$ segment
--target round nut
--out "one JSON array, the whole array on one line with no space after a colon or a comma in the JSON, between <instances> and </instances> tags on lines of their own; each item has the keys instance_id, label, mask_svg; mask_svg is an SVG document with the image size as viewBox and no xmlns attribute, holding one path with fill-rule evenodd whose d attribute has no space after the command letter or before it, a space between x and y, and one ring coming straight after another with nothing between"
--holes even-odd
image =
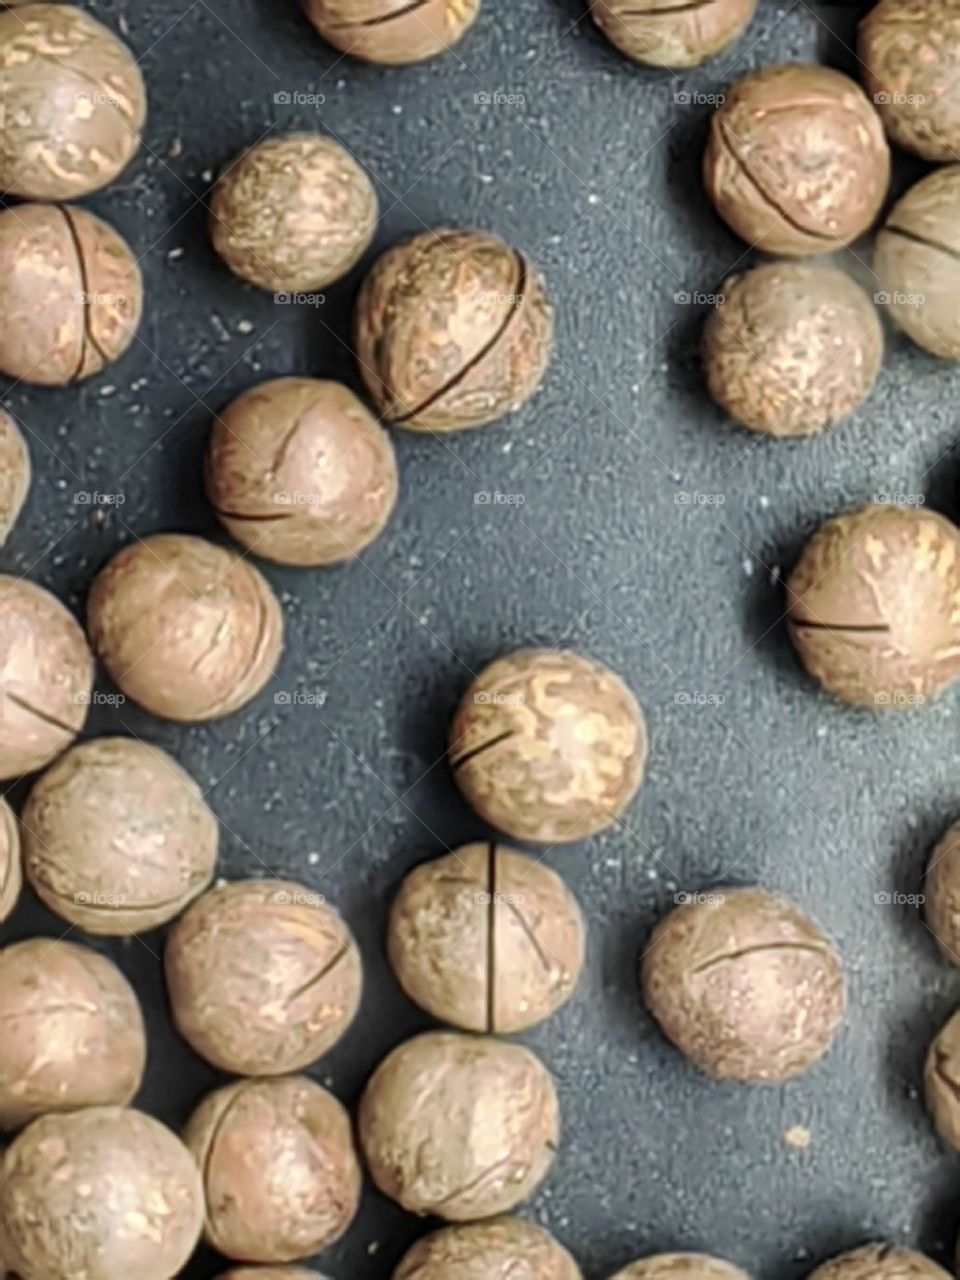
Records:
<instances>
[{"instance_id":1,"label":"round nut","mask_svg":"<svg viewBox=\"0 0 960 1280\"><path fill-rule=\"evenodd\" d=\"M138 541L120 551L96 577L88 601L88 627L93 647L114 682L124 694L157 716L188 723L219 718L236 712L260 692L272 676L281 652L283 623L279 603L263 576L245 560L199 537L175 534L160 534Z\"/></svg>"},{"instance_id":2,"label":"round nut","mask_svg":"<svg viewBox=\"0 0 960 1280\"><path fill-rule=\"evenodd\" d=\"M960 965L960 822L950 827L933 851L926 870L924 911L926 922L944 958L954 965Z\"/></svg>"},{"instance_id":3,"label":"round nut","mask_svg":"<svg viewBox=\"0 0 960 1280\"><path fill-rule=\"evenodd\" d=\"M643 778L648 746L644 716L633 695L619 677L597 663L568 651L529 649L498 660L484 669L466 692L450 730L450 764L463 795L487 822L517 839L546 844L571 842L589 837L615 822L636 794Z\"/></svg>"},{"instance_id":4,"label":"round nut","mask_svg":"<svg viewBox=\"0 0 960 1280\"><path fill-rule=\"evenodd\" d=\"M27 876L38 897L56 914L94 935L119 936L148 932L173 919L210 884L215 872L218 846L218 824L195 781L165 751L137 740L112 737L86 742L70 749L34 785L24 809L24 863Z\"/></svg>"},{"instance_id":5,"label":"round nut","mask_svg":"<svg viewBox=\"0 0 960 1280\"><path fill-rule=\"evenodd\" d=\"M0 796L0 923L4 922L13 912L17 904L22 887L22 861L20 832L16 817L6 800Z\"/></svg>"},{"instance_id":6,"label":"round nut","mask_svg":"<svg viewBox=\"0 0 960 1280\"><path fill-rule=\"evenodd\" d=\"M903 1248L878 1243L865 1246L837 1256L818 1267L809 1275L808 1280L952 1280L948 1272L920 1253Z\"/></svg>"},{"instance_id":7,"label":"round nut","mask_svg":"<svg viewBox=\"0 0 960 1280\"><path fill-rule=\"evenodd\" d=\"M113 182L137 152L146 114L146 93L140 69L130 50L103 25L73 4L18 4L16 12L0 12L0 100L17 106L6 114L0 136L0 190L26 199L61 201L78 198Z\"/></svg>"},{"instance_id":8,"label":"round nut","mask_svg":"<svg viewBox=\"0 0 960 1280\"><path fill-rule=\"evenodd\" d=\"M276 1075L296 1071L315 1062L341 1039L358 1010L362 987L361 959L353 937L340 916L317 894L294 882L250 880L224 885L196 901L173 930L166 949L165 966L173 1018L180 1032L200 1056L225 1071L248 1076Z\"/></svg>"},{"instance_id":9,"label":"round nut","mask_svg":"<svg viewBox=\"0 0 960 1280\"><path fill-rule=\"evenodd\" d=\"M787 584L789 634L805 667L830 693L850 703L882 709L912 707L942 692L960 672L960 534L950 522L931 511L891 506L872 506L826 523L808 543Z\"/></svg>"},{"instance_id":10,"label":"round nut","mask_svg":"<svg viewBox=\"0 0 960 1280\"><path fill-rule=\"evenodd\" d=\"M610 1280L749 1280L747 1273L725 1260L700 1253L664 1253L645 1258L633 1263L617 1273Z\"/></svg>"},{"instance_id":11,"label":"round nut","mask_svg":"<svg viewBox=\"0 0 960 1280\"><path fill-rule=\"evenodd\" d=\"M123 974L112 962L88 948L61 940L35 937L0 950L0 1021L5 1033L0 1045L0 1129L17 1129L44 1113L69 1112L95 1105L129 1103L140 1087L146 1060L146 1040L143 1018L137 998Z\"/></svg>"},{"instance_id":12,"label":"round nut","mask_svg":"<svg viewBox=\"0 0 960 1280\"><path fill-rule=\"evenodd\" d=\"M737 422L752 430L778 437L815 435L853 412L868 396L880 371L884 348L883 330L872 301L854 281L836 268L799 262L764 265L724 283L722 301L706 321L703 350L708 389L712 397Z\"/></svg>"},{"instance_id":13,"label":"round nut","mask_svg":"<svg viewBox=\"0 0 960 1280\"><path fill-rule=\"evenodd\" d=\"M473 24L479 11L480 0L422 0L413 6L406 0L304 0L304 12L323 38L340 51L371 62L392 65L410 64L434 57L456 44Z\"/></svg>"},{"instance_id":14,"label":"round nut","mask_svg":"<svg viewBox=\"0 0 960 1280\"><path fill-rule=\"evenodd\" d=\"M51 593L26 580L0 574L0 664L5 672L0 698L0 779L6 780L34 772L50 762L71 744L85 722L93 684L93 661L82 631L72 615Z\"/></svg>"},{"instance_id":15,"label":"round nut","mask_svg":"<svg viewBox=\"0 0 960 1280\"><path fill-rule=\"evenodd\" d=\"M702 0L694 4L677 5L675 0L646 0L642 7L638 7L635 0L590 0L590 11L595 23L611 43L628 57L651 66L670 68L686 68L696 66L725 49L747 28L756 11L758 0Z\"/></svg>"},{"instance_id":16,"label":"round nut","mask_svg":"<svg viewBox=\"0 0 960 1280\"><path fill-rule=\"evenodd\" d=\"M201 1234L204 1210L201 1176L190 1153L173 1133L147 1114L118 1107L94 1107L64 1115L47 1115L33 1122L6 1150L0 1169L0 1219L4 1224L10 1263L17 1274L50 1280L117 1280L118 1276L135 1276L139 1280L168 1280L186 1264Z\"/></svg>"},{"instance_id":17,"label":"round nut","mask_svg":"<svg viewBox=\"0 0 960 1280\"><path fill-rule=\"evenodd\" d=\"M559 1135L559 1109L552 1078L537 1058L525 1048L489 1038L439 1032L420 1035L399 1046L378 1066L361 1099L358 1121L360 1141L372 1178L381 1191L410 1212L458 1222L485 1218L509 1211L532 1194L551 1168Z\"/></svg>"},{"instance_id":18,"label":"round nut","mask_svg":"<svg viewBox=\"0 0 960 1280\"><path fill-rule=\"evenodd\" d=\"M655 929L641 960L641 977L646 1004L668 1039L701 1070L716 1078L747 1083L779 1083L803 1074L827 1053L842 1018L845 1005L844 983L838 954L818 928L791 903L756 888L699 896L697 901L676 907Z\"/></svg>"},{"instance_id":19,"label":"round nut","mask_svg":"<svg viewBox=\"0 0 960 1280\"><path fill-rule=\"evenodd\" d=\"M268 1080L243 1080L213 1092L198 1106L187 1127L184 1140L202 1170L207 1208L205 1234L209 1243L226 1257L251 1262L287 1262L305 1258L327 1247L343 1235L357 1213L362 1180L348 1114L332 1094L303 1076Z\"/></svg>"},{"instance_id":20,"label":"round nut","mask_svg":"<svg viewBox=\"0 0 960 1280\"><path fill-rule=\"evenodd\" d=\"M938 1133L946 1144L955 1150L960 1151L960 1013L955 1013L943 1027L932 1042L925 1062L924 1077L926 1104Z\"/></svg>"},{"instance_id":21,"label":"round nut","mask_svg":"<svg viewBox=\"0 0 960 1280\"><path fill-rule=\"evenodd\" d=\"M852 242L869 229L883 204L890 181L890 155L879 117L859 87L845 75L823 66L789 65L756 71L741 79L714 114L705 159L705 179L708 192L721 216L740 237L765 252L789 256L827 253Z\"/></svg>"},{"instance_id":22,"label":"round nut","mask_svg":"<svg viewBox=\"0 0 960 1280\"><path fill-rule=\"evenodd\" d=\"M583 965L586 929L576 900L557 875L535 859L497 844L473 843L419 867L407 876L393 904L388 933L388 953L395 975L408 996L438 1020L469 1031L511 1035L549 1017L571 997Z\"/></svg>"},{"instance_id":23,"label":"round nut","mask_svg":"<svg viewBox=\"0 0 960 1280\"><path fill-rule=\"evenodd\" d=\"M339 383L306 378L281 378L258 385L240 396L215 420L207 458L207 491L211 503L230 534L259 555L278 562L302 566L322 566L355 557L382 532L395 506L398 486L396 459L390 437L349 389Z\"/></svg>"},{"instance_id":24,"label":"round nut","mask_svg":"<svg viewBox=\"0 0 960 1280\"><path fill-rule=\"evenodd\" d=\"M356 350L363 378L381 416L410 430L445 432L477 427L494 421L520 408L536 391L546 371L552 345L553 317L539 275L523 256L493 236L475 231L444 230L427 232L387 251L377 262L359 292L356 313Z\"/></svg>"},{"instance_id":25,"label":"round nut","mask_svg":"<svg viewBox=\"0 0 960 1280\"><path fill-rule=\"evenodd\" d=\"M22 434L15 420L0 408L0 547L5 542L18 518L23 507L29 490L31 478L31 465L29 452Z\"/></svg>"},{"instance_id":26,"label":"round nut","mask_svg":"<svg viewBox=\"0 0 960 1280\"><path fill-rule=\"evenodd\" d=\"M393 1280L489 1280L582 1280L581 1272L568 1252L544 1229L518 1218L502 1217L490 1221L442 1228L417 1241L404 1256L393 1276Z\"/></svg>"}]
</instances>

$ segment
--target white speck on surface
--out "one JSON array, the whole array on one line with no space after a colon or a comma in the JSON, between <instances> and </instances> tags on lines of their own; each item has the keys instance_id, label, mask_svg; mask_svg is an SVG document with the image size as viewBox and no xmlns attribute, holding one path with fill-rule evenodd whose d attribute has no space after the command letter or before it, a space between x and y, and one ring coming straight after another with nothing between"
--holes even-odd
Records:
<instances>
[{"instance_id":1,"label":"white speck on surface","mask_svg":"<svg viewBox=\"0 0 960 1280\"><path fill-rule=\"evenodd\" d=\"M183 257L185 253L184 247L178 246L168 251L167 256L168 260L175 261Z\"/></svg>"}]
</instances>

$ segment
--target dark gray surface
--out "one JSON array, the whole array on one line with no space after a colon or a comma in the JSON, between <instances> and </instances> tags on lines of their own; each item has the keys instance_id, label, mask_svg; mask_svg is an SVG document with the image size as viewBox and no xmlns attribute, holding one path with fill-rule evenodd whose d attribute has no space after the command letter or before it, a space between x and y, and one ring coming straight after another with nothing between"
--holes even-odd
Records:
<instances>
[{"instance_id":1,"label":"dark gray surface","mask_svg":"<svg viewBox=\"0 0 960 1280\"><path fill-rule=\"evenodd\" d=\"M487 833L458 798L442 759L445 726L461 690L486 660L522 644L567 644L609 663L631 683L648 712L654 745L648 782L621 830L548 856L580 896L592 931L587 975L573 1004L529 1037L558 1078L566 1132L555 1173L529 1210L570 1245L593 1280L649 1250L701 1247L730 1257L763 1277L802 1276L816 1260L875 1236L915 1243L943 1257L954 1235L956 1163L934 1140L917 1094L922 1056L933 1032L960 999L960 977L940 962L916 911L875 904L875 893L917 891L928 847L960 809L957 693L915 714L879 719L826 701L796 666L781 626L780 572L823 518L881 492L921 493L955 517L957 372L893 339L878 392L854 420L820 441L765 443L727 426L701 391L695 346L704 307L674 302L677 291L714 290L744 251L707 208L698 173L709 105L676 102L676 92L716 93L750 66L822 58L851 69L850 34L861 5L807 7L769 3L733 53L681 78L634 67L605 46L574 0L492 0L457 54L418 68L389 72L338 59L301 20L293 0L99 1L94 12L127 30L148 78L152 111L143 152L118 185L88 202L117 223L143 257L147 304L141 340L121 363L78 390L49 394L17 387L4 400L29 431L37 480L0 565L52 587L79 610L93 572L130 537L168 528L220 535L201 495L200 461L211 412L260 378L294 372L356 379L348 347L350 306L366 262L316 309L282 305L232 279L207 246L202 198L214 170L269 130L318 127L339 136L371 172L385 209L376 248L426 226L475 223L515 241L543 266L558 313L557 353L544 392L510 423L444 441L397 434L403 495L388 534L356 564L320 574L264 569L283 599L289 638L276 683L239 717L200 729L165 725L131 707L95 709L88 732L130 732L171 749L205 786L223 823L225 876L274 872L303 878L341 908L361 939L369 979L362 1014L346 1039L314 1072L350 1104L383 1052L426 1021L400 997L381 954L386 905L406 869L429 854ZM785 1090L718 1087L700 1078L661 1041L637 1000L634 965L645 934L677 890L758 881L800 899L841 946L849 973L851 1012L832 1057ZM166 1021L159 965L160 934L107 949L134 979L150 1010L152 1058L142 1103L176 1126L217 1078L175 1039ZM371 1192L349 1237L321 1260L336 1280L384 1278L419 1227ZM0 939L61 930L28 898ZM278 92L325 93L323 108L274 104ZM324 706L275 704L281 690L326 694ZM477 92L524 94L523 106L478 106ZM522 507L474 503L481 490L524 495ZM122 493L123 507L82 505L77 492ZM806 1152L785 1145L783 1133L799 1123L813 1135ZM723 495L723 506L680 501L692 492ZM686 692L724 698L722 705L677 699ZM208 1258L190 1276L214 1275Z\"/></svg>"}]
</instances>

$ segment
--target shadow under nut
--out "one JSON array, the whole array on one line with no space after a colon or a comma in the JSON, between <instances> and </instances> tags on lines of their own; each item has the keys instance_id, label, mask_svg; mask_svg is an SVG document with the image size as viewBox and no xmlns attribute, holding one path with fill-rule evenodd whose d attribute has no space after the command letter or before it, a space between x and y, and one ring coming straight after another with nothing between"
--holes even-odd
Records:
<instances>
[{"instance_id":1,"label":"shadow under nut","mask_svg":"<svg viewBox=\"0 0 960 1280\"><path fill-rule=\"evenodd\" d=\"M647 1257L631 1264L614 1275L610 1280L751 1280L747 1273L725 1260L701 1253L664 1253Z\"/></svg>"},{"instance_id":2,"label":"shadow under nut","mask_svg":"<svg viewBox=\"0 0 960 1280\"><path fill-rule=\"evenodd\" d=\"M407 0L304 0L304 12L323 38L342 52L367 61L389 65L404 65L429 59L452 47L466 34L479 13L481 0Z\"/></svg>"},{"instance_id":3,"label":"shadow under nut","mask_svg":"<svg viewBox=\"0 0 960 1280\"><path fill-rule=\"evenodd\" d=\"M235 1268L220 1275L216 1280L328 1280L326 1276L319 1275L315 1271L293 1266L284 1266L260 1266Z\"/></svg>"},{"instance_id":4,"label":"shadow under nut","mask_svg":"<svg viewBox=\"0 0 960 1280\"><path fill-rule=\"evenodd\" d=\"M6 800L0 796L0 923L4 922L13 912L18 902L23 880L20 829L16 817Z\"/></svg>"},{"instance_id":5,"label":"shadow under nut","mask_svg":"<svg viewBox=\"0 0 960 1280\"><path fill-rule=\"evenodd\" d=\"M590 11L595 23L611 43L628 57L651 66L670 68L693 67L720 52L735 40L748 26L756 11L758 0L702 0L698 3L677 5L676 0L590 0Z\"/></svg>"},{"instance_id":6,"label":"shadow under nut","mask_svg":"<svg viewBox=\"0 0 960 1280\"><path fill-rule=\"evenodd\" d=\"M808 1280L951 1280L950 1273L919 1252L886 1244L874 1243L839 1255L827 1261L810 1273Z\"/></svg>"},{"instance_id":7,"label":"shadow under nut","mask_svg":"<svg viewBox=\"0 0 960 1280\"><path fill-rule=\"evenodd\" d=\"M927 867L924 888L925 898L924 909L926 922L944 958L954 965L960 965L960 822L950 827L933 851Z\"/></svg>"},{"instance_id":8,"label":"shadow under nut","mask_svg":"<svg viewBox=\"0 0 960 1280\"><path fill-rule=\"evenodd\" d=\"M582 1280L581 1273L570 1254L545 1230L519 1218L501 1217L489 1221L448 1227L433 1232L416 1242L404 1256L393 1275L392 1280L495 1280Z\"/></svg>"}]
</instances>

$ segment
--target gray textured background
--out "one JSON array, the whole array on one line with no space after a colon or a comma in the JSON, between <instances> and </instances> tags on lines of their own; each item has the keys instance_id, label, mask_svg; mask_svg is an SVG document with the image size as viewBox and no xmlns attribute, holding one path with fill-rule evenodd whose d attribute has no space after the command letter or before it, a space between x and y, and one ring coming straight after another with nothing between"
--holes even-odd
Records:
<instances>
[{"instance_id":1,"label":"gray textured background","mask_svg":"<svg viewBox=\"0 0 960 1280\"><path fill-rule=\"evenodd\" d=\"M592 1280L650 1250L686 1247L718 1251L764 1277L801 1277L818 1259L874 1236L912 1242L943 1257L954 1236L956 1163L932 1137L917 1090L926 1042L960 998L960 977L940 962L916 910L876 905L875 893L917 891L928 847L960 809L957 694L915 714L879 719L826 701L797 668L781 625L781 572L821 520L880 492L925 493L932 505L956 517L956 372L893 338L881 382L867 408L824 440L765 443L729 427L702 394L696 354L703 307L675 302L676 292L714 291L744 251L705 205L698 168L710 105L675 100L676 93L715 94L751 66L817 58L851 69L850 36L861 5L762 4L750 36L707 68L678 77L634 67L605 45L574 0L491 0L457 53L421 67L390 72L339 59L309 29L292 0L98 0L98 16L126 29L148 76L152 105L144 151L118 184L88 203L119 225L143 259L147 304L140 340L123 361L81 388L52 394L16 387L3 399L28 430L37 475L27 508L0 561L57 591L79 610L94 570L130 537L168 528L220 535L203 500L199 467L211 413L258 379L296 371L357 381L348 347L350 306L367 260L316 309L280 305L231 278L206 243L202 200L215 170L269 130L316 127L337 135L371 171L385 209L376 248L429 225L476 224L516 242L543 267L557 311L558 348L544 391L510 423L444 441L397 434L403 493L389 532L355 565L312 574L262 566L283 600L289 639L275 685L235 719L198 729L165 725L129 706L95 710L88 731L131 732L172 750L206 787L223 824L223 874L287 873L314 885L342 909L361 939L369 979L362 1014L346 1039L314 1072L350 1104L382 1054L426 1021L399 995L381 953L386 906L406 868L445 847L488 834L459 799L441 757L448 718L472 671L517 645L565 643L609 663L631 683L648 712L654 745L648 780L623 829L548 857L578 893L592 930L587 975L572 1005L528 1037L558 1076L566 1131L554 1175L528 1210L572 1247ZM647 930L677 892L719 882L763 884L798 897L842 947L850 980L851 1012L831 1058L787 1089L748 1090L708 1084L662 1042L638 1002L634 967ZM156 935L106 948L134 979L148 1007L153 1051L142 1103L178 1126L215 1079L167 1026ZM369 1191L361 1217L321 1264L337 1280L385 1278L419 1226ZM60 928L27 898L0 941ZM325 94L321 108L274 104L279 92ZM326 694L324 705L276 705L276 691ZM523 494L523 506L475 504L480 491ZM475 93L524 94L523 105L478 106ZM785 1145L784 1131L799 1123L813 1135L804 1153ZM76 493L122 494L122 507L83 505ZM217 1268L206 1258L188 1274L206 1280ZM682 500L691 493L722 495L723 504ZM899 186L918 170L900 160Z\"/></svg>"}]
</instances>

